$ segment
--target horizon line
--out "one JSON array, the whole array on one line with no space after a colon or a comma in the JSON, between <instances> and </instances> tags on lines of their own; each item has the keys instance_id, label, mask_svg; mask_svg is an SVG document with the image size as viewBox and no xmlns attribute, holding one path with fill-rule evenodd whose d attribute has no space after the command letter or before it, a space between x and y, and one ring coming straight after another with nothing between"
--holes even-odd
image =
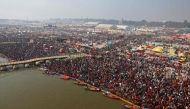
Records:
<instances>
[{"instance_id":1,"label":"horizon line","mask_svg":"<svg viewBox=\"0 0 190 109\"><path fill-rule=\"evenodd\" d=\"M16 19L18 18L13 19L7 18L0 18L0 20L15 20L30 21L43 21L54 20L58 20L58 19L62 20L69 19L73 20L78 19L84 20L88 19L92 19L97 20L95 19L100 20L117 20L119 21L120 20L122 19L119 19L119 20L118 19L114 19L110 18L111 19L99 18L56 18L42 19L30 19L32 20L28 19L27 20L25 19ZM184 22L182 21L174 21L170 20L158 21L148 21L144 19L142 20L127 20L123 19L123 21L132 21L139 22L144 20L148 22L171 22L169 21L174 22Z\"/></svg>"}]
</instances>

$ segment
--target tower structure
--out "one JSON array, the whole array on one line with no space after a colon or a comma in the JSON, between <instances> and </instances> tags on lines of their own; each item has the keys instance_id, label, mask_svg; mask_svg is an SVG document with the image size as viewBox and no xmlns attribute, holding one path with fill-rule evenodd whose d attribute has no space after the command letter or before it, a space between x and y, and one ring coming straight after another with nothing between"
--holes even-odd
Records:
<instances>
[{"instance_id":1,"label":"tower structure","mask_svg":"<svg viewBox=\"0 0 190 109\"><path fill-rule=\"evenodd\" d=\"M120 21L119 19L119 25L122 25L123 23L123 17Z\"/></svg>"}]
</instances>

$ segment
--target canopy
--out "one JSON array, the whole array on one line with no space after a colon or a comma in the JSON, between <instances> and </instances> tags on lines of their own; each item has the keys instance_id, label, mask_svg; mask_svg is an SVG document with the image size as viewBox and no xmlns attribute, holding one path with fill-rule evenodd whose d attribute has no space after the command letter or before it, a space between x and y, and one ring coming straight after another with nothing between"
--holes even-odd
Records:
<instances>
[{"instance_id":1,"label":"canopy","mask_svg":"<svg viewBox=\"0 0 190 109\"><path fill-rule=\"evenodd\" d=\"M175 51L178 53L181 51L178 49Z\"/></svg>"},{"instance_id":2,"label":"canopy","mask_svg":"<svg viewBox=\"0 0 190 109\"><path fill-rule=\"evenodd\" d=\"M180 53L180 54L177 55L180 56L182 57L185 56L184 53Z\"/></svg>"},{"instance_id":3,"label":"canopy","mask_svg":"<svg viewBox=\"0 0 190 109\"><path fill-rule=\"evenodd\" d=\"M146 48L152 48L152 45L147 45Z\"/></svg>"},{"instance_id":4,"label":"canopy","mask_svg":"<svg viewBox=\"0 0 190 109\"><path fill-rule=\"evenodd\" d=\"M145 53L149 54L153 54L153 52L148 50L146 50Z\"/></svg>"},{"instance_id":5,"label":"canopy","mask_svg":"<svg viewBox=\"0 0 190 109\"><path fill-rule=\"evenodd\" d=\"M174 52L177 51L173 48L169 47L168 50L168 52Z\"/></svg>"},{"instance_id":6,"label":"canopy","mask_svg":"<svg viewBox=\"0 0 190 109\"><path fill-rule=\"evenodd\" d=\"M187 59L185 58L181 58L180 57L179 62L183 62Z\"/></svg>"},{"instance_id":7,"label":"canopy","mask_svg":"<svg viewBox=\"0 0 190 109\"><path fill-rule=\"evenodd\" d=\"M176 54L173 52L172 52L167 53L171 56L175 56Z\"/></svg>"},{"instance_id":8,"label":"canopy","mask_svg":"<svg viewBox=\"0 0 190 109\"><path fill-rule=\"evenodd\" d=\"M143 48L144 48L148 47L145 45L140 46Z\"/></svg>"},{"instance_id":9,"label":"canopy","mask_svg":"<svg viewBox=\"0 0 190 109\"><path fill-rule=\"evenodd\" d=\"M175 53L175 49L173 47L169 47L168 52L169 52L168 55L173 56L177 55Z\"/></svg>"},{"instance_id":10,"label":"canopy","mask_svg":"<svg viewBox=\"0 0 190 109\"><path fill-rule=\"evenodd\" d=\"M163 48L162 46L158 46L154 48L153 47L152 51L157 52L162 52Z\"/></svg>"},{"instance_id":11,"label":"canopy","mask_svg":"<svg viewBox=\"0 0 190 109\"><path fill-rule=\"evenodd\" d=\"M175 47L171 46L167 48L172 49Z\"/></svg>"}]
</instances>

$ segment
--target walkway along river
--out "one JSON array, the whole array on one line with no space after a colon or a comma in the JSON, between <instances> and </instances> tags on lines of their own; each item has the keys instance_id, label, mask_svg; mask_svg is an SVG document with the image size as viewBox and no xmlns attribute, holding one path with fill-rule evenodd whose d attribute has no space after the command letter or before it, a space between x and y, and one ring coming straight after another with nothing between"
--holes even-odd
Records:
<instances>
[{"instance_id":1,"label":"walkway along river","mask_svg":"<svg viewBox=\"0 0 190 109\"><path fill-rule=\"evenodd\" d=\"M0 88L1 86L0 95L0 109L124 109L124 108L121 104L123 103L119 100L110 99L102 95L102 92L93 92L85 90L84 87L77 85L73 84L73 80L65 80L59 79L59 77L55 75L53 75L55 76L42 74L43 73L36 68L38 67L33 67L29 68L24 68L17 70L8 71L2 72L0 74Z\"/></svg>"}]
</instances>

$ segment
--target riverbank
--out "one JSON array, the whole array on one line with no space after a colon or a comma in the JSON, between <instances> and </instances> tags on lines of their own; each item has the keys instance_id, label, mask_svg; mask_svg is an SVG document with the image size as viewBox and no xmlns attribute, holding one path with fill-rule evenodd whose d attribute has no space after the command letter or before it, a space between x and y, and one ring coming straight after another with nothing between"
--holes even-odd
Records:
<instances>
[{"instance_id":1,"label":"riverbank","mask_svg":"<svg viewBox=\"0 0 190 109\"><path fill-rule=\"evenodd\" d=\"M124 109L124 108L121 104L123 103L122 102L118 100L108 99L106 97L102 96L102 93L95 93L90 91L86 91L84 88L74 84L73 85L73 81L69 80L70 81L60 79L55 75L45 75L40 71L36 68L34 67L32 68L16 70L7 73L1 74L0 75L0 83L4 83L0 85L1 88L0 93L0 109Z\"/></svg>"},{"instance_id":2,"label":"riverbank","mask_svg":"<svg viewBox=\"0 0 190 109\"><path fill-rule=\"evenodd\" d=\"M114 94L113 95L117 97L122 101L130 105L134 106L138 108L139 108L141 107L127 100L125 100L125 99ZM91 87L98 88L94 86L84 82L85 81L82 81L78 79L76 79L76 81L86 84L90 87ZM107 90L102 90L102 92L105 92ZM112 94L112 93L111 92L111 94Z\"/></svg>"}]
</instances>

